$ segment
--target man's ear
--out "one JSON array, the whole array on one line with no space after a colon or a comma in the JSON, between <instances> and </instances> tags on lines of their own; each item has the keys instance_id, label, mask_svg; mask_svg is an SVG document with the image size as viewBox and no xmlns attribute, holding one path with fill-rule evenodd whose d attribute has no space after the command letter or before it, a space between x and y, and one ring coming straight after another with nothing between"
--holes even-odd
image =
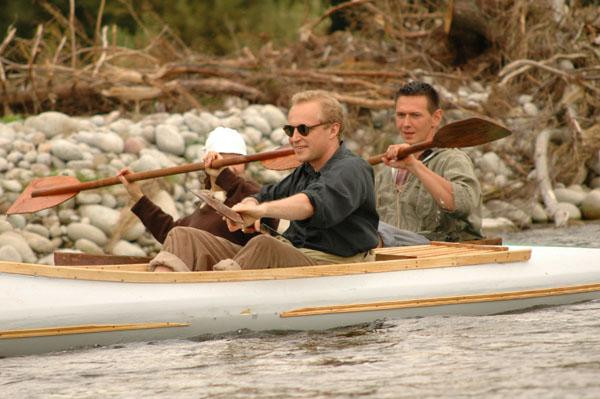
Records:
<instances>
[{"instance_id":1,"label":"man's ear","mask_svg":"<svg viewBox=\"0 0 600 399\"><path fill-rule=\"evenodd\" d=\"M329 133L329 138L332 139L337 139L339 138L339 134L341 127L340 123L334 122L336 123L332 123L331 126Z\"/></svg>"},{"instance_id":2,"label":"man's ear","mask_svg":"<svg viewBox=\"0 0 600 399\"><path fill-rule=\"evenodd\" d=\"M434 130L437 130L442 120L443 114L443 110L440 108L438 108L432 115L432 123Z\"/></svg>"}]
</instances>

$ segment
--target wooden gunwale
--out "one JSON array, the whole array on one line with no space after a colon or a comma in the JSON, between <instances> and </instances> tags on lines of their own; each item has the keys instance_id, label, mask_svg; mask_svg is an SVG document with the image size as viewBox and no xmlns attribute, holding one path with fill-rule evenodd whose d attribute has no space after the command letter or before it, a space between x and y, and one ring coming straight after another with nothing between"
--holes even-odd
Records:
<instances>
[{"instance_id":1,"label":"wooden gunwale","mask_svg":"<svg viewBox=\"0 0 600 399\"><path fill-rule=\"evenodd\" d=\"M0 272L45 277L99 281L137 283L197 283L269 280L337 276L400 271L404 270L464 266L491 263L506 263L530 260L531 249L507 250L496 250L472 248L465 252L462 246L456 247L455 253L448 253L446 246L440 246L439 252L434 250L419 254L416 258L346 264L340 264L284 268L231 271L219 271L176 273L155 273L144 271L146 264L126 265L113 265L90 267L66 266L46 266L7 262L0 262ZM410 246L396 249L399 255Z\"/></svg>"},{"instance_id":2,"label":"wooden gunwale","mask_svg":"<svg viewBox=\"0 0 600 399\"><path fill-rule=\"evenodd\" d=\"M333 305L314 307L300 308L280 313L280 317L284 318L291 317L322 315L357 312L374 311L440 306L466 304L485 302L514 300L535 298L551 296L576 294L600 291L600 284L589 284L585 285L580 285L531 290L458 296L404 300L353 304Z\"/></svg>"},{"instance_id":3,"label":"wooden gunwale","mask_svg":"<svg viewBox=\"0 0 600 399\"><path fill-rule=\"evenodd\" d=\"M122 331L142 330L149 329L181 327L186 327L190 325L189 323L159 322L151 323L138 323L120 324L98 325L82 325L70 326L52 327L28 329L8 330L0 331L0 340L5 339L27 338L49 336L58 336L78 334L95 333Z\"/></svg>"}]
</instances>

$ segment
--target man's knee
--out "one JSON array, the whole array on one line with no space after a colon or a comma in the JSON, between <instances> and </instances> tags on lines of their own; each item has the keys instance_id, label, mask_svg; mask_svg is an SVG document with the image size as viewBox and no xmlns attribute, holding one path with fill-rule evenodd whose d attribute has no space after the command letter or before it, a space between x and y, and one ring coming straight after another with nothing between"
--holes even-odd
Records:
<instances>
[{"instance_id":1,"label":"man's knee","mask_svg":"<svg viewBox=\"0 0 600 399\"><path fill-rule=\"evenodd\" d=\"M245 248L264 249L272 247L278 241L274 238L268 235L262 234L255 237L248 241L248 243L244 246Z\"/></svg>"},{"instance_id":2,"label":"man's knee","mask_svg":"<svg viewBox=\"0 0 600 399\"><path fill-rule=\"evenodd\" d=\"M180 243L199 242L203 242L209 238L212 234L203 230L198 229L190 227L178 226L171 229L168 234L165 243L169 239L175 242Z\"/></svg>"}]
</instances>

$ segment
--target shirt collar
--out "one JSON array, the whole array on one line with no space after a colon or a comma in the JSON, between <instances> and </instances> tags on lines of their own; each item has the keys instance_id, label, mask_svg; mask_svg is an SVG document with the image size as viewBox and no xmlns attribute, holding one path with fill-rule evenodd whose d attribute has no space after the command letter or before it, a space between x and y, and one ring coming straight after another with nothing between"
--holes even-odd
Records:
<instances>
[{"instance_id":1,"label":"shirt collar","mask_svg":"<svg viewBox=\"0 0 600 399\"><path fill-rule=\"evenodd\" d=\"M342 140L338 148L332 156L317 173L314 169L308 162L305 162L301 165L302 171L312 176L313 175L318 176L323 171L331 167L331 163L335 160L343 158L344 154L348 151L345 146Z\"/></svg>"}]
</instances>

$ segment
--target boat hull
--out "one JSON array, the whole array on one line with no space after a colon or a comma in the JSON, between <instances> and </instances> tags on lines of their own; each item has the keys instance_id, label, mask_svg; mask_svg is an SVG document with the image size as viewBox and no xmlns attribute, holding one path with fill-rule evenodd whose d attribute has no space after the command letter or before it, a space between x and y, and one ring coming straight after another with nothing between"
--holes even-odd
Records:
<instances>
[{"instance_id":1,"label":"boat hull","mask_svg":"<svg viewBox=\"0 0 600 399\"><path fill-rule=\"evenodd\" d=\"M538 247L533 249L531 259L506 263L491 262L483 264L418 268L388 271L367 268L361 273L266 279L186 282L127 282L42 276L39 271L27 274L8 272L0 267L0 303L4 303L0 318L0 357L41 353L80 347L166 339L183 339L244 329L253 330L319 330L380 320L440 315L488 315L517 311L533 307L561 305L600 298L600 249ZM384 262L397 266L406 260Z\"/></svg>"}]
</instances>

